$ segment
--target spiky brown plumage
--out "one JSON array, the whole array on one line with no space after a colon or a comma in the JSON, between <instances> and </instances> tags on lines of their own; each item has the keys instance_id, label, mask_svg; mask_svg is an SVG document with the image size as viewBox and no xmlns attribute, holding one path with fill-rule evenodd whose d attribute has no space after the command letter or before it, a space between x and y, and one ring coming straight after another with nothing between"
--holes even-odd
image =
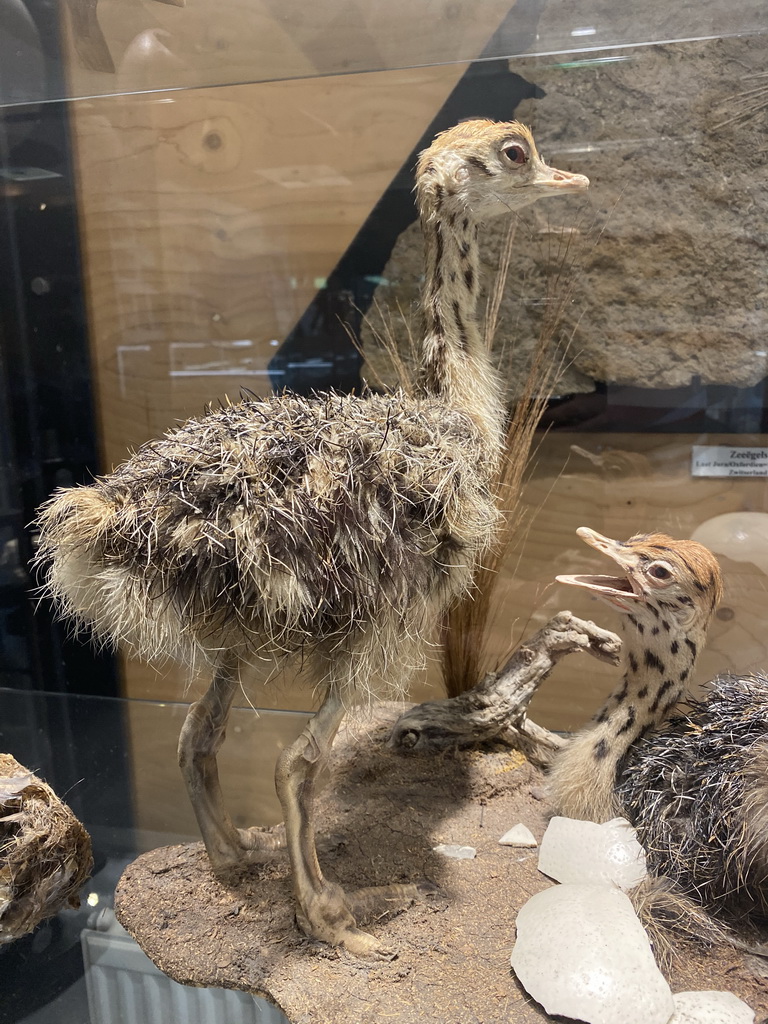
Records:
<instances>
[{"instance_id":1,"label":"spiky brown plumage","mask_svg":"<svg viewBox=\"0 0 768 1024\"><path fill-rule=\"evenodd\" d=\"M330 395L308 399L295 396L246 401L224 408L142 447L129 461L90 487L68 490L54 497L42 511L39 559L47 565L47 586L67 615L92 626L97 633L143 657L214 663L223 648L246 660L277 655L319 656L322 675L354 653L334 680L349 699L360 687L403 686L404 676L391 668L403 662L405 644L416 659L437 611L466 584L472 565L491 538L498 514L488 488L488 459L482 437L471 419L437 401Z\"/></svg>"},{"instance_id":2,"label":"spiky brown plumage","mask_svg":"<svg viewBox=\"0 0 768 1024\"><path fill-rule=\"evenodd\" d=\"M747 676L721 675L708 684L704 698L689 701L684 714L671 718L658 730L631 747L621 768L617 789L618 800L637 830L653 873L669 877L684 894L694 897L715 913L735 922L768 918L768 677L762 674Z\"/></svg>"},{"instance_id":3,"label":"spiky brown plumage","mask_svg":"<svg viewBox=\"0 0 768 1024\"><path fill-rule=\"evenodd\" d=\"M502 392L475 319L479 272L478 223L546 196L587 188L588 179L549 168L541 161L527 128L477 120L443 133L418 161L417 192L426 256L420 377L413 394L249 400L189 423L141 449L116 471L91 486L58 493L40 512L40 552L46 588L65 614L147 659L170 657L213 665L213 681L205 696L192 706L179 743L180 762L211 861L218 871L260 857L271 843L256 831L235 829L225 812L215 764L243 660L297 656L328 687L325 702L298 741L280 755L275 779L284 814L300 925L307 933L365 954L377 951L378 943L355 926L355 899L324 879L317 861L311 817L312 785L349 699L383 679L399 686L447 604L469 586L474 564L491 539L498 516L490 485L503 434ZM415 886L383 889L383 900L416 895Z\"/></svg>"}]
</instances>

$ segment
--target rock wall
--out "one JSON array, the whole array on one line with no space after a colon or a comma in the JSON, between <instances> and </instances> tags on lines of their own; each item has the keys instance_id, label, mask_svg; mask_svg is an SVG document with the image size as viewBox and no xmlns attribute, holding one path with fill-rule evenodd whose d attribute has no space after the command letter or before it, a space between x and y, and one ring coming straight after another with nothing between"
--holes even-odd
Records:
<instances>
[{"instance_id":1,"label":"rock wall","mask_svg":"<svg viewBox=\"0 0 768 1024\"><path fill-rule=\"evenodd\" d=\"M768 277L765 260L768 243L767 108L744 117L755 98L739 95L761 87L768 105L767 37L757 35L577 54L570 58L524 58L513 61L513 69L546 90L545 98L528 101L516 116L531 123L546 161L589 176L593 184L586 198L569 197L537 204L521 214L515 226L512 258L495 346L513 393L531 348L541 334L548 310L559 309L557 339L568 348L568 366L556 391L561 394L592 390L596 381L659 388L678 387L694 382L753 386L768 374L768 342L764 336ZM421 233L415 223L397 241L363 336L369 373L389 381L394 378L376 338L388 322L401 349L406 349L407 324L418 337L417 301L422 261ZM486 292L492 283L507 225L499 222L483 234Z\"/></svg>"}]
</instances>

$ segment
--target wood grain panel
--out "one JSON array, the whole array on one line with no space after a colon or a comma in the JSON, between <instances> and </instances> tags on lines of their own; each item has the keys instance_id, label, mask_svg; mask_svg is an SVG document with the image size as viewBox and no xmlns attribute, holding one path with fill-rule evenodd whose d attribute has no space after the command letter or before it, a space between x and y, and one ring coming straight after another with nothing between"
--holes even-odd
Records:
<instances>
[{"instance_id":1,"label":"wood grain panel","mask_svg":"<svg viewBox=\"0 0 768 1024\"><path fill-rule=\"evenodd\" d=\"M619 629L619 614L586 592L553 583L555 574L609 570L609 563L575 537L575 529L583 524L620 539L639 531L662 530L679 537L689 536L701 522L725 512L766 510L768 482L758 479L692 479L689 470L692 443L766 444L768 438L677 435L558 434L546 437L541 443L523 494L527 525L500 577L489 647L493 661L565 607L608 628ZM270 823L279 817L272 781L273 760L281 744L298 735L303 719L256 715L245 708L235 713L222 756L222 778L238 824ZM179 707L161 724L155 706L132 702L129 713L136 760L134 783L138 818L143 827L194 835L195 828L176 767L175 744L183 716ZM726 585L725 597L697 672L697 683L725 670L744 671L768 665L765 611L768 601L768 577L752 563L721 559ZM551 728L570 729L585 723L617 680L615 670L585 656L571 657L560 664L532 703L532 717ZM301 708L313 707L312 689L283 678L267 689L254 677L236 703ZM133 664L129 670L135 691L151 692L180 685L175 676L158 683L152 670ZM413 700L440 697L439 675L434 667L413 686ZM602 466L570 450L573 443L590 453Z\"/></svg>"},{"instance_id":2,"label":"wood grain panel","mask_svg":"<svg viewBox=\"0 0 768 1024\"><path fill-rule=\"evenodd\" d=\"M637 532L658 530L687 538L702 522L725 512L768 510L768 482L760 479L702 479L689 476L692 443L733 443L732 436L564 434L552 434L541 441L522 495L526 523L500 575L489 637L489 668L560 609L568 608L609 628L619 629L619 615L588 593L554 583L555 574L609 570L600 557L577 538L575 530L584 524L621 540ZM725 599L696 674L699 683L724 670L745 671L768 665L768 637L765 630L765 610L768 605L768 577L757 565L720 558L726 581ZM535 700L533 714L550 727L570 730L586 720L615 682L614 670L585 657L568 659L558 667ZM310 709L316 705L312 688L300 678L280 677L267 685L255 672L244 679L244 695L236 703L272 708ZM159 677L153 669L131 663L129 674L132 695L181 699L184 693L184 679L172 672ZM414 679L410 693L416 701L441 696L439 669L434 660L428 672ZM603 462L600 466L571 450L575 444ZM739 444L764 444L768 439L752 436L737 439ZM197 696L205 682L198 679L187 693Z\"/></svg>"},{"instance_id":3,"label":"wood grain panel","mask_svg":"<svg viewBox=\"0 0 768 1024\"><path fill-rule=\"evenodd\" d=\"M203 0L186 0L185 6L141 0L67 0L63 34L70 96L77 97L177 88L190 88L404 68L468 60L478 55L514 4L513 0L483 0L482 8L470 0L431 0L427 3L390 0L387 4L338 0L309 3L304 0L217 0L215 8Z\"/></svg>"},{"instance_id":4,"label":"wood grain panel","mask_svg":"<svg viewBox=\"0 0 768 1024\"><path fill-rule=\"evenodd\" d=\"M104 466L122 461L126 451L243 385L267 392L266 367L275 345L295 323L459 78L463 64L413 70L86 100L74 105L72 124L81 195L81 233L86 272L88 312ZM766 483L759 480L702 480L689 477L690 445L719 439L674 435L556 435L543 439L523 492L528 525L501 576L490 647L497 658L563 606L613 627L615 614L585 593L553 585L554 574L595 567L596 555L576 539L575 528L585 524L616 537L657 528L685 537L700 523L721 512L766 509ZM767 664L764 632L765 574L749 563L726 563L726 615L716 621L698 676ZM153 715L137 703L130 711L139 822L152 830L192 830L191 816L174 795L176 720L153 734ZM184 21L187 46L205 27L212 82L235 48L247 45L242 3L223 6L213 27L193 2L183 9L114 0L98 7L111 47L125 56L136 41L136 24L151 13L156 30ZM588 659L563 662L534 703L533 715L551 727L570 728L584 722L613 683L612 671ZM271 793L271 764L277 749L253 733L253 744L263 746L263 763L252 764L247 744L224 749L231 796L244 823L274 817L275 809L251 779L262 774ZM161 673L126 660L123 691L129 696L170 700L193 699L203 686L174 669ZM264 686L256 677L245 681L242 704L305 709L315 705L311 687L288 678ZM118 60L120 87L148 88L165 77L153 77L154 60L177 60L178 52L159 57L145 38L132 71L130 61ZM308 42L287 34L273 18L258 44L270 52L293 46L295 63L309 73ZM72 57L73 87L87 93L106 89L103 71L85 71ZM413 686L414 699L440 694L435 667ZM479 46L489 32L485 11L475 34ZM242 711L241 730L255 729L253 712ZM256 25L268 7L248 4ZM308 14L307 37L320 30ZM572 454L574 442L594 457ZM322 45L330 55L335 45L330 35ZM740 438L738 443L762 443L765 438ZM459 21L471 7L458 3ZM218 56L216 40L229 40Z\"/></svg>"},{"instance_id":5,"label":"wood grain panel","mask_svg":"<svg viewBox=\"0 0 768 1024\"><path fill-rule=\"evenodd\" d=\"M373 75L206 90L157 97L122 97L82 102L75 107L73 122L81 196L81 221L90 332L105 466L121 461L127 450L227 393L237 395L241 383L260 393L269 389L265 371L275 345L294 325L355 234L463 70L451 66L382 76Z\"/></svg>"}]
</instances>

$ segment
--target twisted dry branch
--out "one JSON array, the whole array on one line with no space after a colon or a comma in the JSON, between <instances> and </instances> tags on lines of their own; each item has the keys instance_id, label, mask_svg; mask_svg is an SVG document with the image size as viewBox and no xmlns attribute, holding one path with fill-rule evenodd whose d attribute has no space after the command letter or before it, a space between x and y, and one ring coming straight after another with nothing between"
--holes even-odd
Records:
<instances>
[{"instance_id":1,"label":"twisted dry branch","mask_svg":"<svg viewBox=\"0 0 768 1024\"><path fill-rule=\"evenodd\" d=\"M534 694L558 661L566 655L581 651L615 665L618 661L622 642L616 635L563 610L515 651L501 670L487 675L477 686L455 697L416 705L401 716L395 724L389 742L389 746L404 752L422 752L477 745L490 740L499 740L519 749L533 762L540 765L548 764L553 753L562 746L564 739L526 718L527 707Z\"/></svg>"}]
</instances>

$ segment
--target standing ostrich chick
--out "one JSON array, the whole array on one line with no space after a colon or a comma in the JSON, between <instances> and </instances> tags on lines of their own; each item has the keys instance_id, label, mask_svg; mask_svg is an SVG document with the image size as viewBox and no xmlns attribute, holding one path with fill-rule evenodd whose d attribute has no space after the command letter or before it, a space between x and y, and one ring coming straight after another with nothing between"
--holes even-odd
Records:
<instances>
[{"instance_id":1,"label":"standing ostrich chick","mask_svg":"<svg viewBox=\"0 0 768 1024\"><path fill-rule=\"evenodd\" d=\"M275 785L284 814L299 925L306 934L369 956L380 952L379 942L356 925L363 906L417 896L419 887L399 885L349 894L323 876L316 855L312 808L313 784L348 704L388 683L397 692L446 605L468 588L476 561L491 541L498 518L490 484L501 453L504 419L502 390L474 319L479 283L479 223L542 198L586 189L588 179L545 166L527 127L476 119L442 133L418 161L416 193L425 240L424 333L416 394L300 397L288 394L264 400L247 400L188 423L142 448L111 474L88 486L58 492L41 510L39 562L45 567L45 584L62 613L137 656L209 664L214 678L204 697L191 706L180 737L179 761L212 866L217 873L264 858L276 841L262 831L236 829L225 811L215 764L243 662L299 656L326 691L324 703L296 742L279 756Z\"/></svg>"},{"instance_id":2,"label":"standing ostrich chick","mask_svg":"<svg viewBox=\"0 0 768 1024\"><path fill-rule=\"evenodd\" d=\"M703 699L687 701L686 715L667 717L684 694L722 591L720 571L715 557L703 545L658 534L634 536L625 542L612 540L584 527L577 532L587 543L611 557L619 566L624 576L558 576L559 581L589 589L624 614L624 671L620 683L594 718L557 756L549 781L551 799L557 813L600 822L624 814L636 828L654 874L666 876L685 894L730 919L768 917L768 680L763 676L721 676L709 683Z\"/></svg>"}]
</instances>

